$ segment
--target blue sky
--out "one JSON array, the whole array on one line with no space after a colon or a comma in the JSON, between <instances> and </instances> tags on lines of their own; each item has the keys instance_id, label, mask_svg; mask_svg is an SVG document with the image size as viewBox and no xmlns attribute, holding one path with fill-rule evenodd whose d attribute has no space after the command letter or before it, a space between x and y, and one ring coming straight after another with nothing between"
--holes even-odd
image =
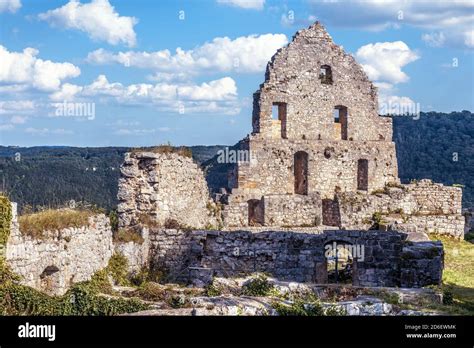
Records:
<instances>
[{"instance_id":1,"label":"blue sky","mask_svg":"<svg viewBox=\"0 0 474 348\"><path fill-rule=\"evenodd\" d=\"M233 144L251 131L251 110L252 94L263 80L266 63L277 49L287 43L296 31L319 19L337 43L341 45L361 63L369 76L379 88L379 103L389 108L418 106L422 111L449 111L474 110L474 22L474 6L472 1L452 3L447 1L385 1L382 5L377 0L326 2L316 1L225 0L163 1L141 0L78 0L72 1L0 0L0 144L25 146L48 145L93 146L148 146L170 142L175 145ZM85 115L76 109L66 116L62 109L82 106L93 113Z\"/></svg>"}]
</instances>

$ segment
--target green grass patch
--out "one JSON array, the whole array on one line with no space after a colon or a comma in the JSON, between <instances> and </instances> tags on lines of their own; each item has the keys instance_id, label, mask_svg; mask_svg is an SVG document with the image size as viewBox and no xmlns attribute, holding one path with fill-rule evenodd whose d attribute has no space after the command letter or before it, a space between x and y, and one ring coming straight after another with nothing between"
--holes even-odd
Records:
<instances>
[{"instance_id":1,"label":"green grass patch","mask_svg":"<svg viewBox=\"0 0 474 348\"><path fill-rule=\"evenodd\" d=\"M431 239L443 241L445 255L445 266L443 274L443 284L441 290L443 291L446 305L439 308L452 314L469 315L474 315L474 244L464 240L459 240L445 236L436 235L438 236L431 236Z\"/></svg>"},{"instance_id":2,"label":"green grass patch","mask_svg":"<svg viewBox=\"0 0 474 348\"><path fill-rule=\"evenodd\" d=\"M74 227L76 228L88 225L89 221L89 217L96 215L96 212L87 210L73 210L69 209L59 210L54 210L50 209L41 212L23 215L18 218L21 233L37 238L43 238L46 231L56 231L61 229Z\"/></svg>"}]
</instances>

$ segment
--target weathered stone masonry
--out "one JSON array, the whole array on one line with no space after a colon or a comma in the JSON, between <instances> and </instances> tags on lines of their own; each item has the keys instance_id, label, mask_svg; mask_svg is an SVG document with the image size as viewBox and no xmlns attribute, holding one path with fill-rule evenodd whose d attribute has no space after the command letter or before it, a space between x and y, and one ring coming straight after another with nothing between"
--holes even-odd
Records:
<instances>
[{"instance_id":1,"label":"weathered stone masonry","mask_svg":"<svg viewBox=\"0 0 474 348\"><path fill-rule=\"evenodd\" d=\"M159 230L151 235L151 254L150 264L156 268L168 271L171 279L187 282L197 282L209 283L213 276L227 277L238 276L255 272L266 272L279 279L300 282L327 283L325 244L336 242L364 246L364 257L362 261L356 261L353 272L353 284L363 286L385 286L420 287L441 282L443 263L443 250L441 242L422 242L418 243L406 242L406 235L398 232L362 231L336 230L318 234L270 231L255 233L247 231L199 231Z\"/></svg>"},{"instance_id":2,"label":"weathered stone masonry","mask_svg":"<svg viewBox=\"0 0 474 348\"><path fill-rule=\"evenodd\" d=\"M79 228L67 228L56 231L45 231L43 238L37 239L22 234L19 229L16 212L16 204L13 204L13 215L10 234L6 248L6 259L13 272L21 276L22 284L30 286L49 294L62 295L74 283L87 280L97 271L106 267L114 250L111 230L108 217L102 214L89 218L89 225Z\"/></svg>"},{"instance_id":3,"label":"weathered stone masonry","mask_svg":"<svg viewBox=\"0 0 474 348\"><path fill-rule=\"evenodd\" d=\"M163 225L168 219L177 220L182 224L196 228L203 228L209 224L217 224L207 206L211 204L207 185L202 171L192 159L175 153L132 152L127 154L121 169L121 177L119 181L118 199L119 227L125 227L137 225L143 217L152 219L158 224Z\"/></svg>"}]
</instances>

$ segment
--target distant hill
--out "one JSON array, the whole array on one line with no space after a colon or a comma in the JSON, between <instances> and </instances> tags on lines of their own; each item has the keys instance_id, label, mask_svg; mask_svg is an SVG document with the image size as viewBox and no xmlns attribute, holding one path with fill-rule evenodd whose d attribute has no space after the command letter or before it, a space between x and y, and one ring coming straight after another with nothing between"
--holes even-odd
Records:
<instances>
[{"instance_id":1,"label":"distant hill","mask_svg":"<svg viewBox=\"0 0 474 348\"><path fill-rule=\"evenodd\" d=\"M448 114L432 112L428 113L422 113L420 119L416 120L411 117L399 116L393 118L394 133L393 138L396 144L399 172L399 176L404 184L414 179L428 178L447 185L458 184L464 185L463 194L463 207L474 207L474 118L472 113L468 111L461 111Z\"/></svg>"},{"instance_id":2,"label":"distant hill","mask_svg":"<svg viewBox=\"0 0 474 348\"><path fill-rule=\"evenodd\" d=\"M50 207L62 206L71 200L92 204L110 210L116 206L117 184L119 176L119 167L122 162L124 154L130 148L120 147L86 148L68 147L34 147L28 148L0 146L0 190L7 192L13 201L18 202L21 209L26 205L36 208L41 206ZM423 113L418 121L406 116L393 117L394 131L394 140L396 144L400 177L403 182L408 182L412 179L431 178L436 182L464 185L463 203L465 207L474 207L474 115L468 111L448 113ZM229 166L219 164L212 158L222 146L192 146L193 158L202 165L206 172L209 185L214 189L225 185ZM19 161L14 160L18 152L21 157Z\"/></svg>"}]
</instances>

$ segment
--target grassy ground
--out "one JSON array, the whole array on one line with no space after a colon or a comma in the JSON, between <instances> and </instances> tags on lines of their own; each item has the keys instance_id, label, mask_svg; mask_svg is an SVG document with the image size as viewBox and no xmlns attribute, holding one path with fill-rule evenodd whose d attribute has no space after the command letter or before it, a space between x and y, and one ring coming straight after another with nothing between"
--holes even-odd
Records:
<instances>
[{"instance_id":1,"label":"grassy ground","mask_svg":"<svg viewBox=\"0 0 474 348\"><path fill-rule=\"evenodd\" d=\"M434 236L430 239L437 240L441 240L444 246L445 252L445 266L443 274L443 284L442 289L444 294L451 293L453 297L453 304L445 306L439 309L445 310L449 313L453 314L474 315L474 244L464 240L459 241L445 236Z\"/></svg>"},{"instance_id":2,"label":"grassy ground","mask_svg":"<svg viewBox=\"0 0 474 348\"><path fill-rule=\"evenodd\" d=\"M87 225L89 217L96 214L95 212L84 210L47 210L42 212L23 215L19 217L19 221L20 231L24 234L32 236L40 239L45 231L53 231L65 228L74 227L81 227Z\"/></svg>"}]
</instances>

